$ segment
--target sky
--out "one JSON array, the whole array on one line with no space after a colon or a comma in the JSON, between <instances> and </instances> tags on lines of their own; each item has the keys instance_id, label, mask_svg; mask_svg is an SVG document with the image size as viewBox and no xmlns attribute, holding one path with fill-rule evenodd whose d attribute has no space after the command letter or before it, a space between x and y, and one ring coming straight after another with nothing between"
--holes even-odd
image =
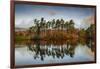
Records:
<instances>
[{"instance_id":1,"label":"sky","mask_svg":"<svg viewBox=\"0 0 100 69\"><path fill-rule=\"evenodd\" d=\"M75 23L75 27L78 28L84 28L88 27L91 23L94 23L94 14L95 16L94 10L95 12L94 8L91 8L87 7L89 8L84 7L86 8L82 7L71 7L65 6L67 7L61 6L51 6L37 5L21 4L16 4L15 7L15 27L18 27L27 28L33 25L34 25L34 24L33 20L35 19L39 19L40 21L41 17L45 17L43 18L47 21L49 21L53 19L65 19L63 20L68 21L72 19L73 19Z\"/></svg>"}]
</instances>

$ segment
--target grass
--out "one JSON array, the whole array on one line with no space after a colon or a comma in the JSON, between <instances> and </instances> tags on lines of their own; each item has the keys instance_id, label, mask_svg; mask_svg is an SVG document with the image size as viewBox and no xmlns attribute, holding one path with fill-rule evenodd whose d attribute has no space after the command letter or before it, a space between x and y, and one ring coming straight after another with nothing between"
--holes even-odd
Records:
<instances>
[{"instance_id":1,"label":"grass","mask_svg":"<svg viewBox=\"0 0 100 69\"><path fill-rule=\"evenodd\" d=\"M30 38L29 36L21 36L17 35L15 38L16 41L27 40L31 39Z\"/></svg>"}]
</instances>

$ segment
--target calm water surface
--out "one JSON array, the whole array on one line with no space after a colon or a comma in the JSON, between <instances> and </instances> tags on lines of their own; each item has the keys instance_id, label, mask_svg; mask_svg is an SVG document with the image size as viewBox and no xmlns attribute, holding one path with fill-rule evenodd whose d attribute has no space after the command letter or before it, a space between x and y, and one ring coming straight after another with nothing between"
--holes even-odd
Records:
<instances>
[{"instance_id":1,"label":"calm water surface","mask_svg":"<svg viewBox=\"0 0 100 69\"><path fill-rule=\"evenodd\" d=\"M29 65L33 64L31 65L40 64L47 64L60 63L64 63L79 62L94 61L94 54L93 47L91 47L91 44L85 44L77 43L73 44L72 42L72 44L67 42L61 43L57 42L59 43L50 43L52 44L43 42L42 43L38 41L39 42L27 43L16 43L15 48L15 64L18 65Z\"/></svg>"}]
</instances>

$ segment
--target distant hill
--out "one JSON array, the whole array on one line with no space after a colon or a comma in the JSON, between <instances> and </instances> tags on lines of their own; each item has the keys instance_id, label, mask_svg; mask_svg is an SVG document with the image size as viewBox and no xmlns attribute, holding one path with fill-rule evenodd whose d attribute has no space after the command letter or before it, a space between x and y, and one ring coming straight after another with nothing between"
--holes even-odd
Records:
<instances>
[{"instance_id":1,"label":"distant hill","mask_svg":"<svg viewBox=\"0 0 100 69\"><path fill-rule=\"evenodd\" d=\"M29 29L27 28L23 28L17 27L16 26L15 31L27 31Z\"/></svg>"}]
</instances>

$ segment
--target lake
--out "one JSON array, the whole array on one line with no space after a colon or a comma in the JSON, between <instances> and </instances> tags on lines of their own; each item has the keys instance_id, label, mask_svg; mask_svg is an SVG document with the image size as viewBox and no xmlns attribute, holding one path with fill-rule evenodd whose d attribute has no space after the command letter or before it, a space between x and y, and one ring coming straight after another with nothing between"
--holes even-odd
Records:
<instances>
[{"instance_id":1,"label":"lake","mask_svg":"<svg viewBox=\"0 0 100 69\"><path fill-rule=\"evenodd\" d=\"M93 46L91 43L91 42L86 43L78 42L61 41L55 42L57 41L53 42L55 41L48 42L44 41L35 41L35 42L33 41L29 42L31 41L26 41L24 42L20 42L16 43L15 48L15 64L16 66L21 65L32 65L43 64L47 64L62 63L66 63L81 62L94 61L95 59L94 47Z\"/></svg>"}]
</instances>

